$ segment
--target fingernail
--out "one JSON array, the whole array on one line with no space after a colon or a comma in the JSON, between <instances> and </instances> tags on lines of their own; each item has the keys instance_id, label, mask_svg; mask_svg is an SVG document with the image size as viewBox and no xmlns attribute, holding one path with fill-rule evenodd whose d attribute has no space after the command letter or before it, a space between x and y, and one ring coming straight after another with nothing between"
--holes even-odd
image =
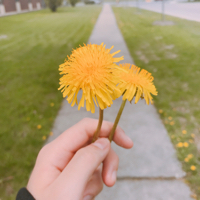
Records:
<instances>
[{"instance_id":1,"label":"fingernail","mask_svg":"<svg viewBox=\"0 0 200 200\"><path fill-rule=\"evenodd\" d=\"M109 142L105 140L107 139L99 139L94 143L93 144L93 145L103 150L104 149L107 147L108 143Z\"/></svg>"},{"instance_id":2,"label":"fingernail","mask_svg":"<svg viewBox=\"0 0 200 200\"><path fill-rule=\"evenodd\" d=\"M85 200L92 200L94 197L95 196L89 195L86 196L82 199Z\"/></svg>"},{"instance_id":3,"label":"fingernail","mask_svg":"<svg viewBox=\"0 0 200 200\"><path fill-rule=\"evenodd\" d=\"M113 171L111 177L114 182L116 182L117 172L118 171Z\"/></svg>"}]
</instances>

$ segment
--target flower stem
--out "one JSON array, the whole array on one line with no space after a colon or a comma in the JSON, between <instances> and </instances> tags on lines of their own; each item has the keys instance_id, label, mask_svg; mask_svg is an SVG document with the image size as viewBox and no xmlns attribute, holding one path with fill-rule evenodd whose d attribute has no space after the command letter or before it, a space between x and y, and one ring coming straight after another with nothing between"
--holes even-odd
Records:
<instances>
[{"instance_id":1,"label":"flower stem","mask_svg":"<svg viewBox=\"0 0 200 200\"><path fill-rule=\"evenodd\" d=\"M114 124L110 133L109 138L110 142L112 142L116 128L120 119L122 113L125 106L127 100L123 100L121 106L119 110L116 118Z\"/></svg>"},{"instance_id":2,"label":"flower stem","mask_svg":"<svg viewBox=\"0 0 200 200\"><path fill-rule=\"evenodd\" d=\"M99 120L98 125L93 137L92 142L94 142L98 139L99 135L103 120L103 111L100 107L99 110Z\"/></svg>"}]
</instances>

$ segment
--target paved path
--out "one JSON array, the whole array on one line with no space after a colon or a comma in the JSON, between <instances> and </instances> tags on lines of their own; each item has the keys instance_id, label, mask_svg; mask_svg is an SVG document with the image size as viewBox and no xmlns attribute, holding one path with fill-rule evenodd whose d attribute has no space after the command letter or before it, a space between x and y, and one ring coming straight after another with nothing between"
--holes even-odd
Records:
<instances>
[{"instance_id":1,"label":"paved path","mask_svg":"<svg viewBox=\"0 0 200 200\"><path fill-rule=\"evenodd\" d=\"M200 2L184 3L178 3L171 1L173 2L165 2L165 14L189 20L196 21L200 22ZM161 13L162 11L162 1L157 1L159 2L152 2L148 3L144 2L140 2L139 5L140 8L156 12ZM118 5L121 6L126 6L135 7L137 6L136 2L122 2Z\"/></svg>"},{"instance_id":2,"label":"paved path","mask_svg":"<svg viewBox=\"0 0 200 200\"><path fill-rule=\"evenodd\" d=\"M120 122L120 125L125 131L134 141L134 147L130 150L125 150L112 144L120 159L118 174L118 180L113 188L104 187L103 192L95 200L110 200L112 199L119 200L191 200L189 187L180 180L185 174L182 170L180 164L175 155L175 151L171 143L165 128L162 123L156 110L153 105L147 106L143 100L140 100L138 104L134 105L127 103ZM89 42L99 44L104 41L108 48L113 45L115 46L113 51L120 49L125 58L125 62L134 63L130 55L124 40L117 26L114 15L109 5L105 4L92 33ZM98 118L98 113L93 114L86 112L84 108L79 111L78 112L76 107L72 108L64 99L62 107L56 119L53 129L54 135L49 138L48 142L52 140L68 128L83 118L88 117ZM121 99L117 99L111 107L105 110L105 120L113 121L119 108L121 103Z\"/></svg>"}]
</instances>

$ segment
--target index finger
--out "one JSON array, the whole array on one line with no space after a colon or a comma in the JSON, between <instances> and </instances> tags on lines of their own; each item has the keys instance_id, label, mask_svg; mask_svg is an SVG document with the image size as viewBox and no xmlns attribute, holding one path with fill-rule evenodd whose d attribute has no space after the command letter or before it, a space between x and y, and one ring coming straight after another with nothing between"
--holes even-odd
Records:
<instances>
[{"instance_id":1,"label":"index finger","mask_svg":"<svg viewBox=\"0 0 200 200\"><path fill-rule=\"evenodd\" d=\"M48 148L48 153L49 155L46 161L43 162L47 164L49 162L54 165L56 164L56 166L61 172L68 163L76 152L77 151L91 142L93 136L98 124L98 120L89 118L85 118L70 128L68 129L58 137L52 142L48 144L46 148ZM129 137L125 135L124 131L118 126L115 132L114 141L116 144L122 147L126 148L130 148L134 145L132 141ZM107 121L103 121L102 126L100 132L100 137L108 137L113 125L113 123Z\"/></svg>"}]
</instances>

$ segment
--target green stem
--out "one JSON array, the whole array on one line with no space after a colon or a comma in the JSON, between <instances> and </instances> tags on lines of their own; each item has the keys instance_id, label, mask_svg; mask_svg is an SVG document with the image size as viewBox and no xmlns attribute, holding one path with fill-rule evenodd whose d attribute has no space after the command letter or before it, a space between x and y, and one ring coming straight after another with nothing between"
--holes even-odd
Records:
<instances>
[{"instance_id":1,"label":"green stem","mask_svg":"<svg viewBox=\"0 0 200 200\"><path fill-rule=\"evenodd\" d=\"M116 118L114 124L110 133L109 138L110 142L112 142L116 128L120 119L122 113L125 106L127 100L123 100L121 106L119 110Z\"/></svg>"},{"instance_id":2,"label":"green stem","mask_svg":"<svg viewBox=\"0 0 200 200\"><path fill-rule=\"evenodd\" d=\"M99 108L99 120L98 125L93 137L92 142L94 142L98 139L99 135L103 120L103 110Z\"/></svg>"}]
</instances>

